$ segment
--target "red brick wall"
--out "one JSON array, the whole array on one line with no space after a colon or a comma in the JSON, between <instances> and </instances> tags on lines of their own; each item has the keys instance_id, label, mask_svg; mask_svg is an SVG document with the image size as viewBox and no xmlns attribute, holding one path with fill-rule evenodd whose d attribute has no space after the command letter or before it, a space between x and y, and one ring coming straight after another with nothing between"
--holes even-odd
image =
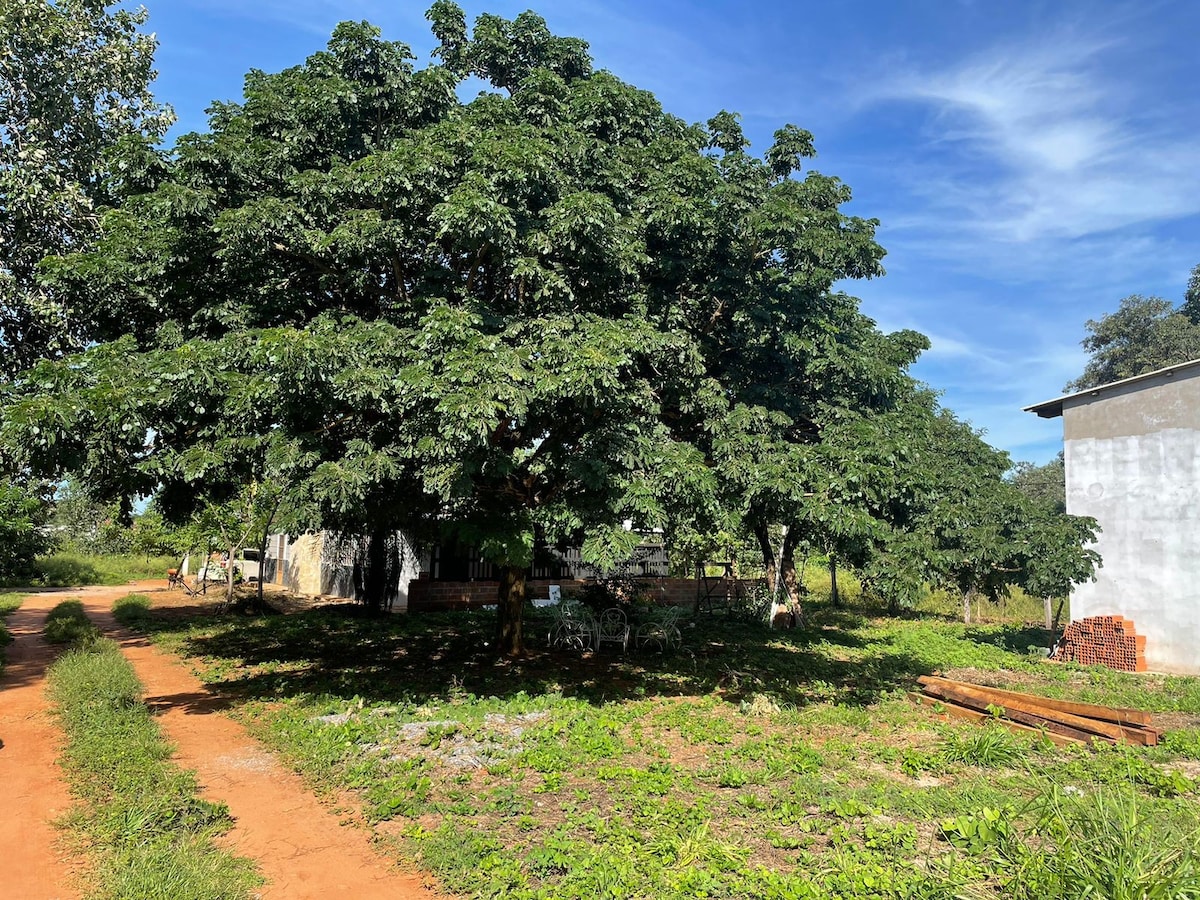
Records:
<instances>
[{"instance_id":1,"label":"red brick wall","mask_svg":"<svg viewBox=\"0 0 1200 900\"><path fill-rule=\"evenodd\" d=\"M427 579L415 579L408 584L408 609L415 612L472 608L497 603L498 583L485 581L465 582L437 581ZM689 578L646 579L642 582L649 597L656 603L690 606L695 603L697 591L696 580ZM565 596L581 589L587 582L579 580L557 580L538 579L527 582L527 593L530 598L549 597L549 584L559 584Z\"/></svg>"}]
</instances>

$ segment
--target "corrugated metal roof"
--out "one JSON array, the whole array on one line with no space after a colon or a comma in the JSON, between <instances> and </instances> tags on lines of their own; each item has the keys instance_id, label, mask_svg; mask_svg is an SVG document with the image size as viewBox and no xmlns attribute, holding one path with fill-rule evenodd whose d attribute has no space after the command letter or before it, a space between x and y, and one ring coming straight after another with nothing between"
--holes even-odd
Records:
<instances>
[{"instance_id":1,"label":"corrugated metal roof","mask_svg":"<svg viewBox=\"0 0 1200 900\"><path fill-rule=\"evenodd\" d=\"M1159 376L1172 375L1177 372L1200 366L1200 359L1196 359L1132 377L1069 394L1041 403L1025 407L1023 411L1032 412L1043 418L1054 418L1062 415L1064 403L1069 400L1085 396L1097 396L1116 388L1151 379Z\"/></svg>"}]
</instances>

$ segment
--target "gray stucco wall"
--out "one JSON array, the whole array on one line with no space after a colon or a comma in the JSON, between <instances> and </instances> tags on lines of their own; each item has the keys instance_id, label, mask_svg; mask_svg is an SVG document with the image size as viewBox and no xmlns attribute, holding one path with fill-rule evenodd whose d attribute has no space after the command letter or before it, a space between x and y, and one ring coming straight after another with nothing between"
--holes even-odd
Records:
<instances>
[{"instance_id":1,"label":"gray stucco wall","mask_svg":"<svg viewBox=\"0 0 1200 900\"><path fill-rule=\"evenodd\" d=\"M1096 582L1079 585L1071 596L1072 619L1098 615L1121 615L1133 620L1138 634L1146 635L1146 664L1153 671L1200 673L1200 369L1070 399L1063 406L1068 512L1095 517L1103 529L1096 546L1104 561Z\"/></svg>"}]
</instances>

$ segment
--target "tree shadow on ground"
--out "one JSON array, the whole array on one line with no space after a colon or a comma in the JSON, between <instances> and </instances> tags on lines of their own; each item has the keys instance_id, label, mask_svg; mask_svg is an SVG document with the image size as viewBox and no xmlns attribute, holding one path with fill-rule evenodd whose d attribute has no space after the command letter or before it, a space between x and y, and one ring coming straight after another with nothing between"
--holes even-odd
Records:
<instances>
[{"instance_id":1,"label":"tree shadow on ground","mask_svg":"<svg viewBox=\"0 0 1200 900\"><path fill-rule=\"evenodd\" d=\"M1041 626L1024 624L1006 624L985 628L967 628L963 635L965 639L978 643L993 646L1006 651L1021 654L1030 653L1030 648L1047 649L1050 645L1050 631Z\"/></svg>"},{"instance_id":2,"label":"tree shadow on ground","mask_svg":"<svg viewBox=\"0 0 1200 900\"><path fill-rule=\"evenodd\" d=\"M288 615L197 617L179 649L185 654L210 661L209 685L217 693L240 700L265 700L324 695L362 697L365 701L426 703L459 692L497 698L558 692L596 704L644 697L718 695L736 703L755 694L768 694L779 702L802 706L816 701L863 705L877 701L880 693L908 686L920 675L933 671L926 662L881 643L871 645L856 631L864 621L860 614L834 610L802 629L776 631L759 624L702 616L683 627L683 648L667 654L644 650L583 652L547 647L548 616L535 611L527 615L528 655L516 660L497 658L490 641L494 625L491 613L470 612L374 617L348 603ZM179 614L146 623L149 629L178 630Z\"/></svg>"}]
</instances>

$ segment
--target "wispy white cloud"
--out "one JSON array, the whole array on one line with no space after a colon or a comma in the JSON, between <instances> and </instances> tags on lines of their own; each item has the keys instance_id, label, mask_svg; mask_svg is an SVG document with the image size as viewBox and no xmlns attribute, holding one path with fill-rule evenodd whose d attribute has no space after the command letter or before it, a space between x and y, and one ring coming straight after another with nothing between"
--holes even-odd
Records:
<instances>
[{"instance_id":1,"label":"wispy white cloud","mask_svg":"<svg viewBox=\"0 0 1200 900\"><path fill-rule=\"evenodd\" d=\"M865 90L862 99L868 104L904 102L920 104L932 111L924 131L932 160L913 169L912 190L925 201L921 211L908 215L909 226L963 231L996 244L1022 245L1045 240L1071 240L1143 223L1200 213L1200 140L1191 124L1190 111L1161 103L1148 110L1144 85L1137 84L1127 64L1129 48L1117 37L1061 31L1024 43L995 46L947 66L896 72Z\"/></svg>"}]
</instances>

